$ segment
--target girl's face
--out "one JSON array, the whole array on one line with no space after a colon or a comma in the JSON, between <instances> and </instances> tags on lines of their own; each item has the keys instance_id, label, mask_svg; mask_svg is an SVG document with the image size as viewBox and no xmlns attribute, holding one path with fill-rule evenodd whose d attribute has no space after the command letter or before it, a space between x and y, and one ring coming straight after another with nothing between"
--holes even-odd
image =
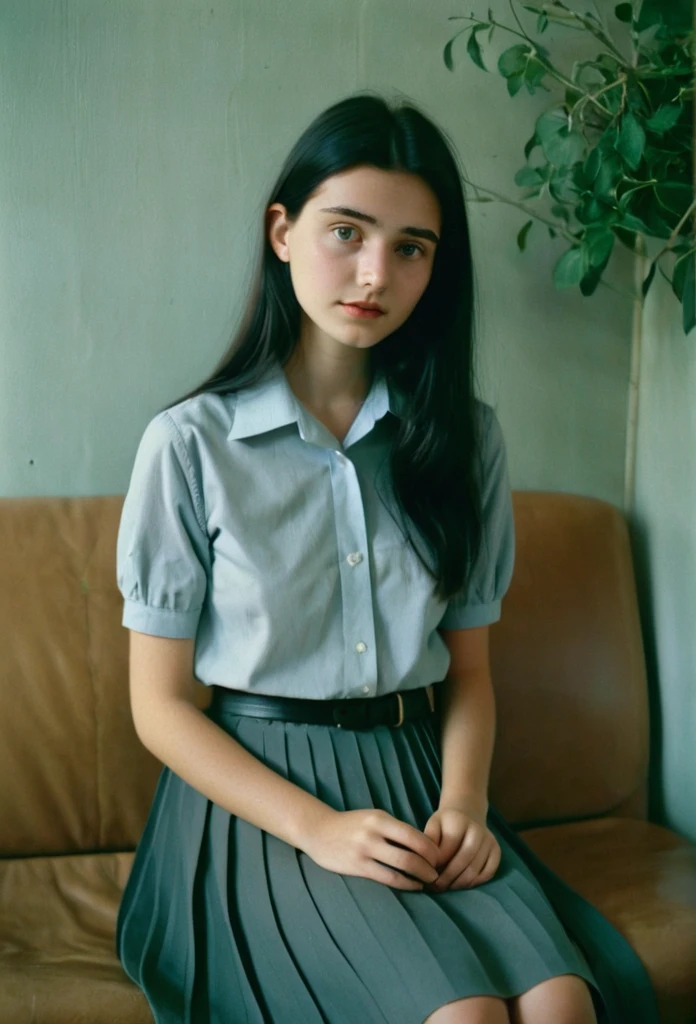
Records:
<instances>
[{"instance_id":1,"label":"girl's face","mask_svg":"<svg viewBox=\"0 0 696 1024\"><path fill-rule=\"evenodd\" d=\"M305 204L297 220L292 224L282 203L272 204L268 210L269 240L279 258L289 263L292 282L302 313L302 342L335 348L335 343L359 349L370 348L404 323L422 296L430 279L441 227L439 202L429 186L416 175L363 165L327 178ZM359 318L350 314L345 305L358 302L377 303L384 313L373 318Z\"/></svg>"}]
</instances>

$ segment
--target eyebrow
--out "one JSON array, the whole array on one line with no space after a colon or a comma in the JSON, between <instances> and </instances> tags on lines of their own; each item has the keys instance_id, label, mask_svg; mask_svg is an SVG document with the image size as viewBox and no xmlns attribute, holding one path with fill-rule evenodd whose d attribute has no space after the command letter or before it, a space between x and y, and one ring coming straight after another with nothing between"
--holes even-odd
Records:
<instances>
[{"instance_id":1,"label":"eyebrow","mask_svg":"<svg viewBox=\"0 0 696 1024\"><path fill-rule=\"evenodd\" d=\"M380 222L374 217L365 213L347 207L339 206L323 208L320 212L335 213L361 220L368 222L377 226L381 226ZM406 234L411 236L425 239L437 244L439 240L438 236L432 231L426 228L411 226L407 226L400 229L400 233Z\"/></svg>"}]
</instances>

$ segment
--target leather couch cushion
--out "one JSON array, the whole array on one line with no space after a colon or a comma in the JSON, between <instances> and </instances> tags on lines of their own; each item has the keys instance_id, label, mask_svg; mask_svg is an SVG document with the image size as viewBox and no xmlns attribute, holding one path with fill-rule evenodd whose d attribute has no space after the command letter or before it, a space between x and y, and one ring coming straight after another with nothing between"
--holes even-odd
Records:
<instances>
[{"instance_id":1,"label":"leather couch cushion","mask_svg":"<svg viewBox=\"0 0 696 1024\"><path fill-rule=\"evenodd\" d=\"M619 818L605 818L521 831L521 836L539 857L565 881L597 907L628 940L641 958L651 978L658 1000L661 1024L683 1024L687 1021L696 1021L696 846L669 830L649 822Z\"/></svg>"},{"instance_id":2,"label":"leather couch cushion","mask_svg":"<svg viewBox=\"0 0 696 1024\"><path fill-rule=\"evenodd\" d=\"M491 802L511 822L522 828L609 814L645 818L645 784L648 768L648 710L645 666L629 538L625 520L618 508L597 499L565 493L513 492L517 555L512 583L504 599L501 621L491 627L491 662L498 716L490 788Z\"/></svg>"},{"instance_id":3,"label":"leather couch cushion","mask_svg":"<svg viewBox=\"0 0 696 1024\"><path fill-rule=\"evenodd\" d=\"M133 858L133 853L103 853L0 861L0 1020L5 1024L116 1024L152 1024L152 1015L140 990L128 979L115 954L114 938L117 909Z\"/></svg>"}]
</instances>

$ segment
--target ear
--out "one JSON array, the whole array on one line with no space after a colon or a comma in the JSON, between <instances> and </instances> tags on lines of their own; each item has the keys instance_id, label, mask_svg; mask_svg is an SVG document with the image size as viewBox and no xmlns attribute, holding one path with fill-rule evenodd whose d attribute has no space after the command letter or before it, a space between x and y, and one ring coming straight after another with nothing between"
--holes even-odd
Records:
<instances>
[{"instance_id":1,"label":"ear","mask_svg":"<svg viewBox=\"0 0 696 1024\"><path fill-rule=\"evenodd\" d=\"M283 204L273 203L266 211L268 239L276 255L284 262L289 262L290 257L287 237L290 224L287 215L287 211Z\"/></svg>"}]
</instances>

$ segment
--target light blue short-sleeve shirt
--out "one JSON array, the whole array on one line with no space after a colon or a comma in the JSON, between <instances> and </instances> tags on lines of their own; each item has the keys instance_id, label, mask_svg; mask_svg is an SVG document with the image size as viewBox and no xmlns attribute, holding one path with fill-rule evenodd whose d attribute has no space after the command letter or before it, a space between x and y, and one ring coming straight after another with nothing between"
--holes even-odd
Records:
<instances>
[{"instance_id":1,"label":"light blue short-sleeve shirt","mask_svg":"<svg viewBox=\"0 0 696 1024\"><path fill-rule=\"evenodd\" d=\"M445 678L451 657L438 629L472 628L496 622L513 572L515 542L511 497L503 437L493 408L476 399L477 414L484 419L483 499L484 539L481 555L464 590L445 603L434 596L435 583L418 558L378 494L390 498L384 470L400 411L400 396L377 371L367 397L342 444L295 396L279 363L257 384L230 395L200 394L154 416L140 441L122 512L117 543L117 580L124 599L123 626L143 633L174 638L195 638L194 674L202 683L271 695L321 699L373 696L425 686Z\"/></svg>"}]
</instances>

